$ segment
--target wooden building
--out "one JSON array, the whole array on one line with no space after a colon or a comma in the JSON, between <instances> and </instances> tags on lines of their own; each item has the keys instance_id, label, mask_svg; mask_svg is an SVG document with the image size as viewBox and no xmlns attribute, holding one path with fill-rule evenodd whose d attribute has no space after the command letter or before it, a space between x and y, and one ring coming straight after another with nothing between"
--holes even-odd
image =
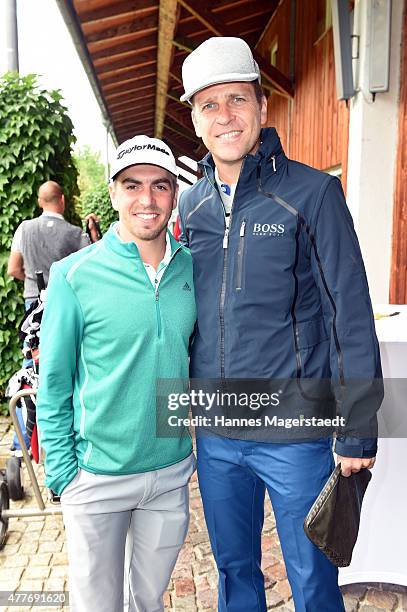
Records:
<instances>
[{"instance_id":1,"label":"wooden building","mask_svg":"<svg viewBox=\"0 0 407 612\"><path fill-rule=\"evenodd\" d=\"M268 99L268 124L276 127L288 156L341 177L360 239L374 301L400 303L407 302L407 142L407 89L406 0L392 0L392 12L390 84L388 92L372 95L365 83L363 75L369 61L370 1L356 0L348 5L354 12L354 34L360 49L354 62L356 95L349 101L337 100L330 0L118 0L57 0L62 14L70 31L102 111L103 118L117 143L137 133L144 133L162 138L169 143L177 157L185 155L197 161L206 151L192 129L189 106L178 101L182 92L181 65L188 53L210 36L242 36L252 48L261 69L263 86Z\"/></svg>"}]
</instances>

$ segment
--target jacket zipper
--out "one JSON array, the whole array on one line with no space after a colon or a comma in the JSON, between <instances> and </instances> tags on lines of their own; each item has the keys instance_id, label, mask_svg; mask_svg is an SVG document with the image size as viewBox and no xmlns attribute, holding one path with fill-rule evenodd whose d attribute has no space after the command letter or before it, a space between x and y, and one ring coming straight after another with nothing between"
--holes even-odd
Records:
<instances>
[{"instance_id":1,"label":"jacket zipper","mask_svg":"<svg viewBox=\"0 0 407 612\"><path fill-rule=\"evenodd\" d=\"M295 236L296 251L295 254L295 260L293 268L294 284L294 294L291 309L292 325L293 323L294 340L296 359L297 371L296 375L297 379L301 379L302 367L302 362L301 355L299 347L300 342L299 333L295 311L298 297L299 281L298 283L297 269L299 257L299 237L301 225L297 217L297 226Z\"/></svg>"},{"instance_id":2,"label":"jacket zipper","mask_svg":"<svg viewBox=\"0 0 407 612\"><path fill-rule=\"evenodd\" d=\"M219 308L220 330L220 378L225 379L225 332L224 311L226 295L226 287L228 264L228 244L233 215L234 201L233 202L228 222L227 224L223 203L221 202L224 216L225 228L223 240L223 268ZM246 160L244 159L241 167L237 184L238 184ZM209 179L205 166L205 177L215 190L216 189ZM235 198L237 189L236 187ZM218 196L220 198L219 193Z\"/></svg>"},{"instance_id":3,"label":"jacket zipper","mask_svg":"<svg viewBox=\"0 0 407 612\"><path fill-rule=\"evenodd\" d=\"M236 286L236 290L239 291L242 289L242 282L243 260L245 240L245 236L246 220L244 219L241 224L239 236L239 245L237 257L237 267Z\"/></svg>"},{"instance_id":4,"label":"jacket zipper","mask_svg":"<svg viewBox=\"0 0 407 612\"><path fill-rule=\"evenodd\" d=\"M155 296L155 307L156 311L157 329L157 335L160 339L162 326L161 321L160 305L159 298L159 287L157 283L153 289ZM182 248L178 247L172 254L170 259L161 277L160 283L166 273L169 266L176 253ZM148 277L148 281L151 287L151 282ZM148 275L146 271L147 278Z\"/></svg>"},{"instance_id":5,"label":"jacket zipper","mask_svg":"<svg viewBox=\"0 0 407 612\"><path fill-rule=\"evenodd\" d=\"M159 339L161 335L161 316L160 312L159 293L159 289L158 284L155 288L155 304L156 308L157 326L157 333Z\"/></svg>"}]
</instances>

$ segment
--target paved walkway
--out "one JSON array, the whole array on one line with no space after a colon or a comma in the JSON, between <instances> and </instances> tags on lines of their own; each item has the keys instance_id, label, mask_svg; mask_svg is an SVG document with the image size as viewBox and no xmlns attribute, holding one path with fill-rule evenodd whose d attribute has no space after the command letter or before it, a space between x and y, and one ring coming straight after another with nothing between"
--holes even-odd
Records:
<instances>
[{"instance_id":1,"label":"paved walkway","mask_svg":"<svg viewBox=\"0 0 407 612\"><path fill-rule=\"evenodd\" d=\"M7 542L0 554L0 590L58 591L67 590L67 556L62 519L57 516L10 519ZM198 486L195 474L191 484L191 518L188 536L180 555L165 597L165 612L216 612L217 578L204 521ZM271 508L267 503L263 540L264 548L263 563L267 592L268 609L286 612L294 610ZM355 585L344 588L347 612L378 612L382 611L407 612L407 589L403 587L375 585ZM0 416L0 468L4 468L5 460L8 456L12 433L9 419ZM37 506L26 474L25 482L27 486L25 498L20 502L12 502L13 507ZM0 610L13 612L28 611L29 607L0 607ZM51 611L55 612L61 608L32 607L32 610ZM43 469L36 467L41 484L43 476ZM46 494L42 486L44 499Z\"/></svg>"}]
</instances>

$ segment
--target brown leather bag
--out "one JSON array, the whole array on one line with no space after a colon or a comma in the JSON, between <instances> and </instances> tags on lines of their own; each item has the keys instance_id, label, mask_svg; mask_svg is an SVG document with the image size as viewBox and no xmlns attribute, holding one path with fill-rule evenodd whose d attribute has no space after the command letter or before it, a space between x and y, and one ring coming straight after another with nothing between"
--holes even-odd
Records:
<instances>
[{"instance_id":1,"label":"brown leather bag","mask_svg":"<svg viewBox=\"0 0 407 612\"><path fill-rule=\"evenodd\" d=\"M365 492L371 477L371 472L366 468L348 477L341 476L341 467L339 463L311 508L304 522L304 531L309 538L328 558L336 567L344 567L350 565L353 551L358 535L362 503Z\"/></svg>"}]
</instances>

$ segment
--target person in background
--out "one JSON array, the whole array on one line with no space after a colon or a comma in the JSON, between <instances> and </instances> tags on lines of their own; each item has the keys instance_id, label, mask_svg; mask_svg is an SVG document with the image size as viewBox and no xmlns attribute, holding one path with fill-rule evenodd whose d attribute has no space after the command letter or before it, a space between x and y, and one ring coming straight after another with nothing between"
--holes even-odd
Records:
<instances>
[{"instance_id":1,"label":"person in background","mask_svg":"<svg viewBox=\"0 0 407 612\"><path fill-rule=\"evenodd\" d=\"M63 216L65 208L65 199L62 189L56 181L48 181L40 186L38 193L38 203L43 212L39 217L23 221L18 227L13 238L8 264L8 274L16 279L24 281L24 295L26 310L38 296L38 290L35 272L42 271L47 285L51 264L90 244L89 238L81 229L67 222ZM92 214L87 217L93 242L99 240L95 224L97 217Z\"/></svg>"}]
</instances>

